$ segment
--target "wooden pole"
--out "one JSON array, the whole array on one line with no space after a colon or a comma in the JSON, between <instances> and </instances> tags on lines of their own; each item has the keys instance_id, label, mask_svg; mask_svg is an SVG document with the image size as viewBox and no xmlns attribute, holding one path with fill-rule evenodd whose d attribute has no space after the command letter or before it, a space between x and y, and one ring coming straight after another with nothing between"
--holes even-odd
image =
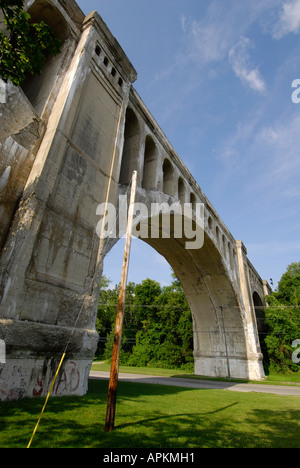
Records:
<instances>
[{"instance_id":1,"label":"wooden pole","mask_svg":"<svg viewBox=\"0 0 300 468\"><path fill-rule=\"evenodd\" d=\"M132 230L137 181L137 172L135 170L132 178L132 185L130 203L129 208L127 232L123 263L121 283L119 297L117 312L113 351L112 358L110 377L107 406L107 410L105 426L105 431L110 432L114 430L115 416L117 396L117 392L119 369L119 361L121 345L124 314L126 290L129 264L130 252L132 236Z\"/></svg>"}]
</instances>

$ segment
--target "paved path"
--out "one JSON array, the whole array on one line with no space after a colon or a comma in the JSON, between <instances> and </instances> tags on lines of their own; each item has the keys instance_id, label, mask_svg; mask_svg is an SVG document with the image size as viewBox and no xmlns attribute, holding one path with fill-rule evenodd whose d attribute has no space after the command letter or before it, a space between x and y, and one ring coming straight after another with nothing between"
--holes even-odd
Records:
<instances>
[{"instance_id":1,"label":"paved path","mask_svg":"<svg viewBox=\"0 0 300 468\"><path fill-rule=\"evenodd\" d=\"M244 384L229 382L224 382L203 380L183 378L165 377L131 374L119 374L119 380L122 381L140 383L164 385L186 388L201 389L215 389L242 392L247 392L266 393L279 395L300 396L300 386L282 386L274 385L252 384ZM90 375L90 379L109 380L109 372L95 371L91 371Z\"/></svg>"}]
</instances>

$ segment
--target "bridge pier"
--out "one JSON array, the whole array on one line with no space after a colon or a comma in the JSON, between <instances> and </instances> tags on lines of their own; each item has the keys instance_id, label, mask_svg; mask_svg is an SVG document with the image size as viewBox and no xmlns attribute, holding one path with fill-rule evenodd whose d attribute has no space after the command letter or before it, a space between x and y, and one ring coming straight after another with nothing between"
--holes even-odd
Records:
<instances>
[{"instance_id":1,"label":"bridge pier","mask_svg":"<svg viewBox=\"0 0 300 468\"><path fill-rule=\"evenodd\" d=\"M227 302L228 297L225 292L224 284L215 284L221 280L216 278L214 288L222 292L222 296L217 295L213 296L213 289L207 289L210 301L213 305L217 326L213 329L211 322L209 331L203 329L208 326L208 317L205 318L205 324L198 318L200 325L196 329L199 333L195 338L195 374L198 375L251 380L261 380L265 378L263 363L263 356L261 352L254 306L251 291L251 286L249 274L249 262L247 258L247 250L241 241L237 241L237 279L238 283L235 287L236 304L232 304L232 298ZM208 303L205 308L208 311ZM195 317L197 324L197 313Z\"/></svg>"}]
</instances>

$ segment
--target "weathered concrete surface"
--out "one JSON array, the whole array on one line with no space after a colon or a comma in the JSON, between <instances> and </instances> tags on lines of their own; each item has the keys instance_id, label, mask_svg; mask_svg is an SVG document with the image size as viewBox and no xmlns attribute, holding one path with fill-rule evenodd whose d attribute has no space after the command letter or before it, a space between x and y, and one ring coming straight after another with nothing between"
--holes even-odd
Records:
<instances>
[{"instance_id":1,"label":"weathered concrete surface","mask_svg":"<svg viewBox=\"0 0 300 468\"><path fill-rule=\"evenodd\" d=\"M137 170L139 178L138 201L150 204L154 201L172 203L203 203L205 207L205 240L203 249L187 251L185 238L147 239L148 243L168 260L182 284L192 310L194 322L195 373L210 376L227 376L229 367L232 377L259 379L264 376L255 314L253 294L263 302L267 287L248 260L246 250L241 242L237 243L171 145L132 86L137 77L136 71L120 46L98 14L94 11L86 19L74 1L38 0L26 4L35 20L48 20L63 41L62 54L48 62L41 76L32 78L20 90L8 84L5 90L5 102L0 105L0 290L0 340L5 340L8 362L0 367L0 400L45 394L63 352L67 348L67 356L55 389L55 395L85 394L87 386L87 378L98 340L95 325L103 259L115 242L100 242L96 232L98 205L105 202L117 204L118 194L126 192L133 170Z\"/></svg>"},{"instance_id":2,"label":"weathered concrete surface","mask_svg":"<svg viewBox=\"0 0 300 468\"><path fill-rule=\"evenodd\" d=\"M67 359L62 371L66 384L60 385L57 394L84 394L87 387L87 375L97 346L98 336L95 330L95 322L102 266L98 253L99 241L95 229L97 222L96 207L105 199L109 180L113 178L110 201L116 198L119 161L123 139L122 132L131 81L136 77L136 73L122 50L97 14L91 15L82 23L78 34L78 9L75 2L44 2L37 2L36 15L41 9L45 15L44 4L50 5L51 19L55 8L60 21L59 30L72 30L65 40L73 55L63 49L64 62L60 56L38 80L39 89L50 94L38 99L27 82L24 89L32 101L20 113L20 124L16 125L17 130L32 122L33 116L38 120L36 108L46 130L37 147L32 143L28 155L31 165L20 183L20 194L15 194L14 217L2 214L3 223L9 224L9 231L3 234L0 265L0 336L6 343L7 361L0 374L0 399L8 399L45 393L62 354L67 345ZM20 154L13 156L10 150L2 160L4 169L1 174L5 196L12 203L12 198L6 188L8 179L15 177L16 168L22 161ZM21 90L17 90L17 97L26 101ZM68 15L76 9L76 22ZM5 107L6 116L15 112ZM60 78L53 85L53 73ZM7 135L3 125L3 139ZM20 103L15 99L15 108ZM114 164L110 161L114 154ZM10 163L14 156L14 164Z\"/></svg>"},{"instance_id":3,"label":"weathered concrete surface","mask_svg":"<svg viewBox=\"0 0 300 468\"><path fill-rule=\"evenodd\" d=\"M22 91L10 83L6 83L0 79L0 86L3 93L3 98L0 103L0 123L1 127L0 138L0 217L1 221L0 228L0 249L3 244L10 226L20 198L22 194L34 161L34 156L31 151L36 141L37 143L43 134L44 128L39 118L35 113L30 103Z\"/></svg>"}]
</instances>

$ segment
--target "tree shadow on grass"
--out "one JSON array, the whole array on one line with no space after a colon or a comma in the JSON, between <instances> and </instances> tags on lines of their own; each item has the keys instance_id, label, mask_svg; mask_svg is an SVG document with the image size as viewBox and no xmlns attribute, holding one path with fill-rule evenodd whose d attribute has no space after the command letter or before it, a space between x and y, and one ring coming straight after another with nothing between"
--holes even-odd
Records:
<instances>
[{"instance_id":1,"label":"tree shadow on grass","mask_svg":"<svg viewBox=\"0 0 300 468\"><path fill-rule=\"evenodd\" d=\"M155 417L137 421L132 423L127 423L120 425L116 426L116 429L119 430L124 429L128 427L132 427L135 425L148 425L153 422L160 422L158 421L164 422L164 420L169 420L173 418L195 417L195 413L183 413L185 414L167 415L163 415ZM201 413L197 413L197 416L206 416L224 411L234 406L238 405L237 401L236 403L231 404L221 408L215 410L210 412Z\"/></svg>"}]
</instances>

